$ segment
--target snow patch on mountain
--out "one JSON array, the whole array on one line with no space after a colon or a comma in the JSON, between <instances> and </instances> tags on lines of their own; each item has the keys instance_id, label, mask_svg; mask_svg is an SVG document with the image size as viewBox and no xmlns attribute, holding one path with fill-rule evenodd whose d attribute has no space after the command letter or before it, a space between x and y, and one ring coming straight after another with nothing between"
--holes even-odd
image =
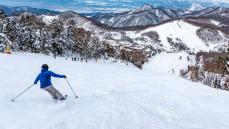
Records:
<instances>
[{"instance_id":1,"label":"snow patch on mountain","mask_svg":"<svg viewBox=\"0 0 229 129\"><path fill-rule=\"evenodd\" d=\"M220 24L220 22L215 20L211 20L211 24L212 23L217 26L221 25Z\"/></svg>"},{"instance_id":2,"label":"snow patch on mountain","mask_svg":"<svg viewBox=\"0 0 229 129\"><path fill-rule=\"evenodd\" d=\"M42 15L43 20L46 24L50 24L52 20L53 20L58 18L57 14L56 16L46 15Z\"/></svg>"}]
</instances>

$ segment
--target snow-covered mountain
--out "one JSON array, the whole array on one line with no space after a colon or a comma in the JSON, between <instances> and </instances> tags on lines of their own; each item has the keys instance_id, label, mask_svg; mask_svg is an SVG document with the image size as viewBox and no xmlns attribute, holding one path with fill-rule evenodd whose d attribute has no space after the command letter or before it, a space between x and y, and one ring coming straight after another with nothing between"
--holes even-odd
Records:
<instances>
[{"instance_id":1,"label":"snow-covered mountain","mask_svg":"<svg viewBox=\"0 0 229 129\"><path fill-rule=\"evenodd\" d=\"M189 9L177 10L166 8L159 7L154 7L151 5L147 4L143 6L134 10L121 13L99 13L92 15L90 15L92 19L97 21L103 24L114 27L119 27L117 28L123 27L144 26L160 24L169 20L180 19L188 18L192 17L196 17L217 18L217 19L225 22L225 19L227 22L229 13L228 8L217 7L199 8L194 9L194 7Z\"/></svg>"},{"instance_id":2,"label":"snow-covered mountain","mask_svg":"<svg viewBox=\"0 0 229 129\"><path fill-rule=\"evenodd\" d=\"M213 7L205 8L200 7L200 5L196 3L196 4L192 5L192 7L188 9L175 9L160 7L153 6L149 4L146 4L139 8L133 9L133 10L120 13L103 13L99 12L91 13L83 13L78 15L81 15L86 16L102 24L104 24L113 27L118 27L118 28L122 27L143 26L156 25L165 22L169 20L180 19L192 17L203 17L210 18L221 23L221 21L224 26L228 26L228 8L218 7ZM44 9L33 8L25 6L16 6L18 7L4 6L0 5L0 9L4 11L6 15L19 15L24 12L28 12L39 15L56 15L61 14L59 13L61 12Z\"/></svg>"},{"instance_id":3,"label":"snow-covered mountain","mask_svg":"<svg viewBox=\"0 0 229 129\"><path fill-rule=\"evenodd\" d=\"M24 12L28 12L33 13L38 15L47 14L52 15L56 15L60 13L61 12L46 9L34 8L27 6L17 6L13 7L9 6L0 5L0 10L3 10L6 14L7 15L19 15Z\"/></svg>"},{"instance_id":4,"label":"snow-covered mountain","mask_svg":"<svg viewBox=\"0 0 229 129\"><path fill-rule=\"evenodd\" d=\"M147 54L152 55L158 52L167 51L167 52L176 51L190 51L197 52L202 50L205 51L215 50L217 51L222 48L226 48L229 44L228 34L226 32L219 28L209 20L208 23L202 23L201 24L202 20L194 19L174 20L157 26L146 27L141 29L134 29L134 27L130 30L113 28L100 24L78 14L73 12L65 12L59 15L59 19L67 26L73 21L76 26L81 27L90 32L96 37L98 37L99 41L112 46L117 50L121 50L126 47L133 50L137 49L150 52ZM216 26L207 28L206 25Z\"/></svg>"},{"instance_id":5,"label":"snow-covered mountain","mask_svg":"<svg viewBox=\"0 0 229 129\"><path fill-rule=\"evenodd\" d=\"M100 13L96 15L95 15L91 18L109 26L115 27L119 27L138 26L153 25L158 24L162 22L170 19L174 19L179 18L179 14L175 10L169 9L160 8L156 8L150 5L145 5L140 8L130 11L122 13L115 14L111 14L109 17L109 14L104 14L104 15Z\"/></svg>"}]
</instances>

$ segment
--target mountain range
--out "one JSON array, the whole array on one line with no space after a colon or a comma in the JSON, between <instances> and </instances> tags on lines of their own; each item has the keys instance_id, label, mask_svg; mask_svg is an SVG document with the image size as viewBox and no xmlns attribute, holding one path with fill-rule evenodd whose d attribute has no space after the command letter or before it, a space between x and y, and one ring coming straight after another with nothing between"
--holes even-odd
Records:
<instances>
[{"instance_id":1,"label":"mountain range","mask_svg":"<svg viewBox=\"0 0 229 129\"><path fill-rule=\"evenodd\" d=\"M59 11L55 11L46 9L34 8L27 6L17 6L13 7L9 6L0 5L0 9L4 11L6 14L7 15L11 16L14 15L19 15L24 12L28 12L33 13L39 15L45 14L50 15L56 15L60 13Z\"/></svg>"},{"instance_id":2,"label":"mountain range","mask_svg":"<svg viewBox=\"0 0 229 129\"><path fill-rule=\"evenodd\" d=\"M199 10L177 10L166 8L159 7L161 8L154 7L150 5L145 5L141 7L140 8L125 12L121 13L98 13L94 15L91 16L91 18L97 21L107 25L109 26L121 28L122 27L144 26L150 25L154 25L162 23L168 20L179 19L183 19L193 17L191 18L198 17L219 18L221 18L220 20L225 19L222 21L227 21L228 19L228 15L227 15L229 10L228 8L216 7L212 7L206 8Z\"/></svg>"},{"instance_id":3,"label":"mountain range","mask_svg":"<svg viewBox=\"0 0 229 129\"><path fill-rule=\"evenodd\" d=\"M71 10L75 11L79 13L91 13L98 12L107 13L109 12L118 13L131 10L138 8L143 5L146 4L154 5L154 7L160 7L173 9L177 10L192 9L203 8L219 6L220 7L229 7L229 1L227 0L0 0L1 5L13 6L11 5L24 6L28 6L38 8L44 8L57 11L66 11Z\"/></svg>"},{"instance_id":4,"label":"mountain range","mask_svg":"<svg viewBox=\"0 0 229 129\"><path fill-rule=\"evenodd\" d=\"M210 18L219 22L221 22L218 24L224 24L224 25L228 23L228 8L218 7L210 7L206 8L200 7L197 5L192 5L196 7L192 7L188 9L174 9L161 7L157 7L147 4L139 8L138 8L120 13L113 13L115 12L107 13L98 12L92 13L81 13L81 15L85 16L95 21L108 26L117 28L143 26L156 25L165 22L169 20L179 19L192 18L196 17L197 18ZM41 15L43 14L48 15L57 15L61 13L62 12L45 9L41 9L24 6L12 7L0 5L0 9L4 11L6 14L10 16L15 15L19 15L24 12L30 12L34 14Z\"/></svg>"}]
</instances>

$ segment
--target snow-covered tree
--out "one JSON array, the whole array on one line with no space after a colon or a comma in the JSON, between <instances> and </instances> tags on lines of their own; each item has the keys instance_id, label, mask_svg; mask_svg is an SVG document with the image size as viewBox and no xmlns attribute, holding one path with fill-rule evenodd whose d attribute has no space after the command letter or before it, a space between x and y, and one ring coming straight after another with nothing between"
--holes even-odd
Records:
<instances>
[{"instance_id":1,"label":"snow-covered tree","mask_svg":"<svg viewBox=\"0 0 229 129\"><path fill-rule=\"evenodd\" d=\"M5 28L7 24L7 18L4 11L2 10L0 10L0 33L4 33Z\"/></svg>"}]
</instances>

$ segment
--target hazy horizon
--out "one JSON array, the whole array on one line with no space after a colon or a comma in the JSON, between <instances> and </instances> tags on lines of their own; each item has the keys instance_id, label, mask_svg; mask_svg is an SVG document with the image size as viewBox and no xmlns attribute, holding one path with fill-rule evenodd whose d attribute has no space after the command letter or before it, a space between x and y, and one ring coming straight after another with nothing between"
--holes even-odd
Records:
<instances>
[{"instance_id":1,"label":"hazy horizon","mask_svg":"<svg viewBox=\"0 0 229 129\"><path fill-rule=\"evenodd\" d=\"M180 8L187 8L193 4L193 3L203 7L206 6L218 6L229 7L229 0L177 0L140 0L142 1L136 0L0 0L0 4L2 5L11 6L28 6L38 8L42 8L59 11L72 10L79 12L96 12L94 11L103 12L115 12L119 11L119 12L128 10L139 7L145 4L149 4L157 6L165 7Z\"/></svg>"}]
</instances>

